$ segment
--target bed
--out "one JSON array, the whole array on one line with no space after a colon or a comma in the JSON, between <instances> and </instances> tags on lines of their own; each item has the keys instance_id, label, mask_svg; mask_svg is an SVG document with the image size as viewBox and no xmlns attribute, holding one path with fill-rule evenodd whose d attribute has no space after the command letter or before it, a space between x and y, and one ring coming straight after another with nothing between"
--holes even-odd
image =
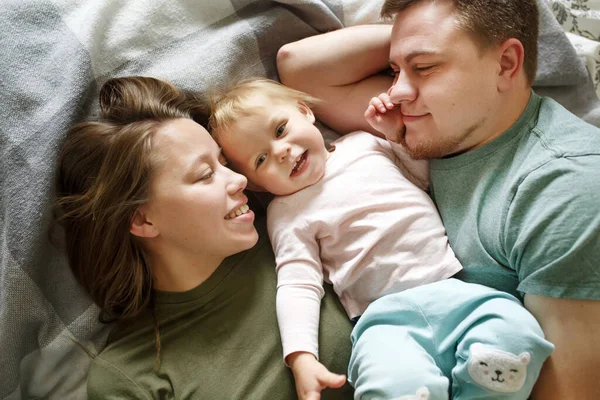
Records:
<instances>
[{"instance_id":1,"label":"bed","mask_svg":"<svg viewBox=\"0 0 600 400\"><path fill-rule=\"evenodd\" d=\"M62 254L49 240L48 231L51 225L56 154L67 129L74 123L90 116L95 108L98 87L110 76L144 75L167 79L184 89L206 91L245 76L276 77L275 55L281 45L304 37L350 25L378 22L378 13L382 0L234 0L206 1L184 0L157 1L145 0L6 0L0 9L0 89L0 206L0 398L85 398L85 380L90 361L89 355L102 351L110 327L98 323L98 310L75 281ZM588 67L597 83L600 79L597 65L587 57L600 59L596 36L584 37L571 27L573 3L584 4L588 1L540 0L541 10L540 65L535 84L537 92L552 96L590 123L600 126L600 103ZM594 42L581 45L579 38ZM574 37L569 40L564 30Z\"/></svg>"}]
</instances>

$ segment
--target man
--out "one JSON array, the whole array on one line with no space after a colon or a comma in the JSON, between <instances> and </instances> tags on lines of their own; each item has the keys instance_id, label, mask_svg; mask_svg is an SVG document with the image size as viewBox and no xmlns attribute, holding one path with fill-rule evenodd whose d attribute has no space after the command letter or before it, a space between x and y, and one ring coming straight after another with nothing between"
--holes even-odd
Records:
<instances>
[{"instance_id":1,"label":"man","mask_svg":"<svg viewBox=\"0 0 600 400\"><path fill-rule=\"evenodd\" d=\"M431 159L431 192L445 224L450 243L465 269L457 277L521 296L526 308L538 319L548 340L557 347L545 365L532 395L535 400L600 399L600 283L600 145L600 130L578 119L551 99L539 97L531 89L537 63L538 12L535 0L387 0L381 15L395 18L392 26L366 26L349 28L305 39L282 47L277 59L281 82L325 100L316 111L322 121L342 133L360 129L381 135L364 118L369 99L378 98L393 102L386 109L370 109L365 116L377 119L384 126L396 126L395 138L415 158ZM393 78L378 73L391 66Z\"/></svg>"}]
</instances>

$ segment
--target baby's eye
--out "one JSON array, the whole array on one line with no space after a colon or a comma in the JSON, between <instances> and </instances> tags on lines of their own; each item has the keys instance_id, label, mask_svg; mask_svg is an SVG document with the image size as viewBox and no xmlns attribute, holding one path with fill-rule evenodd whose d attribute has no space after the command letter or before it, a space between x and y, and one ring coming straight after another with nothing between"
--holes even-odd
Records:
<instances>
[{"instance_id":1,"label":"baby's eye","mask_svg":"<svg viewBox=\"0 0 600 400\"><path fill-rule=\"evenodd\" d=\"M276 137L280 137L285 132L286 124L281 124L283 125L279 126L276 132Z\"/></svg>"},{"instance_id":2,"label":"baby's eye","mask_svg":"<svg viewBox=\"0 0 600 400\"><path fill-rule=\"evenodd\" d=\"M266 158L266 154L262 154L257 158L256 165L257 167L261 165L265 160Z\"/></svg>"}]
</instances>

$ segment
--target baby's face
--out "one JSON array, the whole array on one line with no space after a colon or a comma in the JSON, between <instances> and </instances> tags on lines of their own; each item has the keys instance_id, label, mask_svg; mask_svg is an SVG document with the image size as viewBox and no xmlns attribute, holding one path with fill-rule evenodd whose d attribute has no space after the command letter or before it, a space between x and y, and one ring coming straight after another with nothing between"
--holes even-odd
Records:
<instances>
[{"instance_id":1,"label":"baby's face","mask_svg":"<svg viewBox=\"0 0 600 400\"><path fill-rule=\"evenodd\" d=\"M257 107L250 116L241 117L234 123L229 132L220 136L219 143L231 167L245 175L254 186L277 195L289 195L314 184L322 178L328 156L321 133L314 125L315 117L309 108L303 104L266 101L264 106Z\"/></svg>"}]
</instances>

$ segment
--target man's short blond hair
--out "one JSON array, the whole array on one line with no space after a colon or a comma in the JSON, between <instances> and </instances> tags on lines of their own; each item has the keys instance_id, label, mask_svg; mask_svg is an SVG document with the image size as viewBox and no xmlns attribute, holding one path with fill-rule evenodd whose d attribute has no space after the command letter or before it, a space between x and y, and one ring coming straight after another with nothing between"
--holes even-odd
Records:
<instances>
[{"instance_id":1,"label":"man's short blond hair","mask_svg":"<svg viewBox=\"0 0 600 400\"><path fill-rule=\"evenodd\" d=\"M209 121L209 129L216 140L221 135L229 133L233 124L240 118L252 115L257 109L265 106L265 103L257 101L262 97L271 103L303 103L310 107L317 105L320 101L318 99L300 91L289 88L273 80L262 78L253 78L240 81L222 95L213 96L211 100L211 115Z\"/></svg>"}]
</instances>

